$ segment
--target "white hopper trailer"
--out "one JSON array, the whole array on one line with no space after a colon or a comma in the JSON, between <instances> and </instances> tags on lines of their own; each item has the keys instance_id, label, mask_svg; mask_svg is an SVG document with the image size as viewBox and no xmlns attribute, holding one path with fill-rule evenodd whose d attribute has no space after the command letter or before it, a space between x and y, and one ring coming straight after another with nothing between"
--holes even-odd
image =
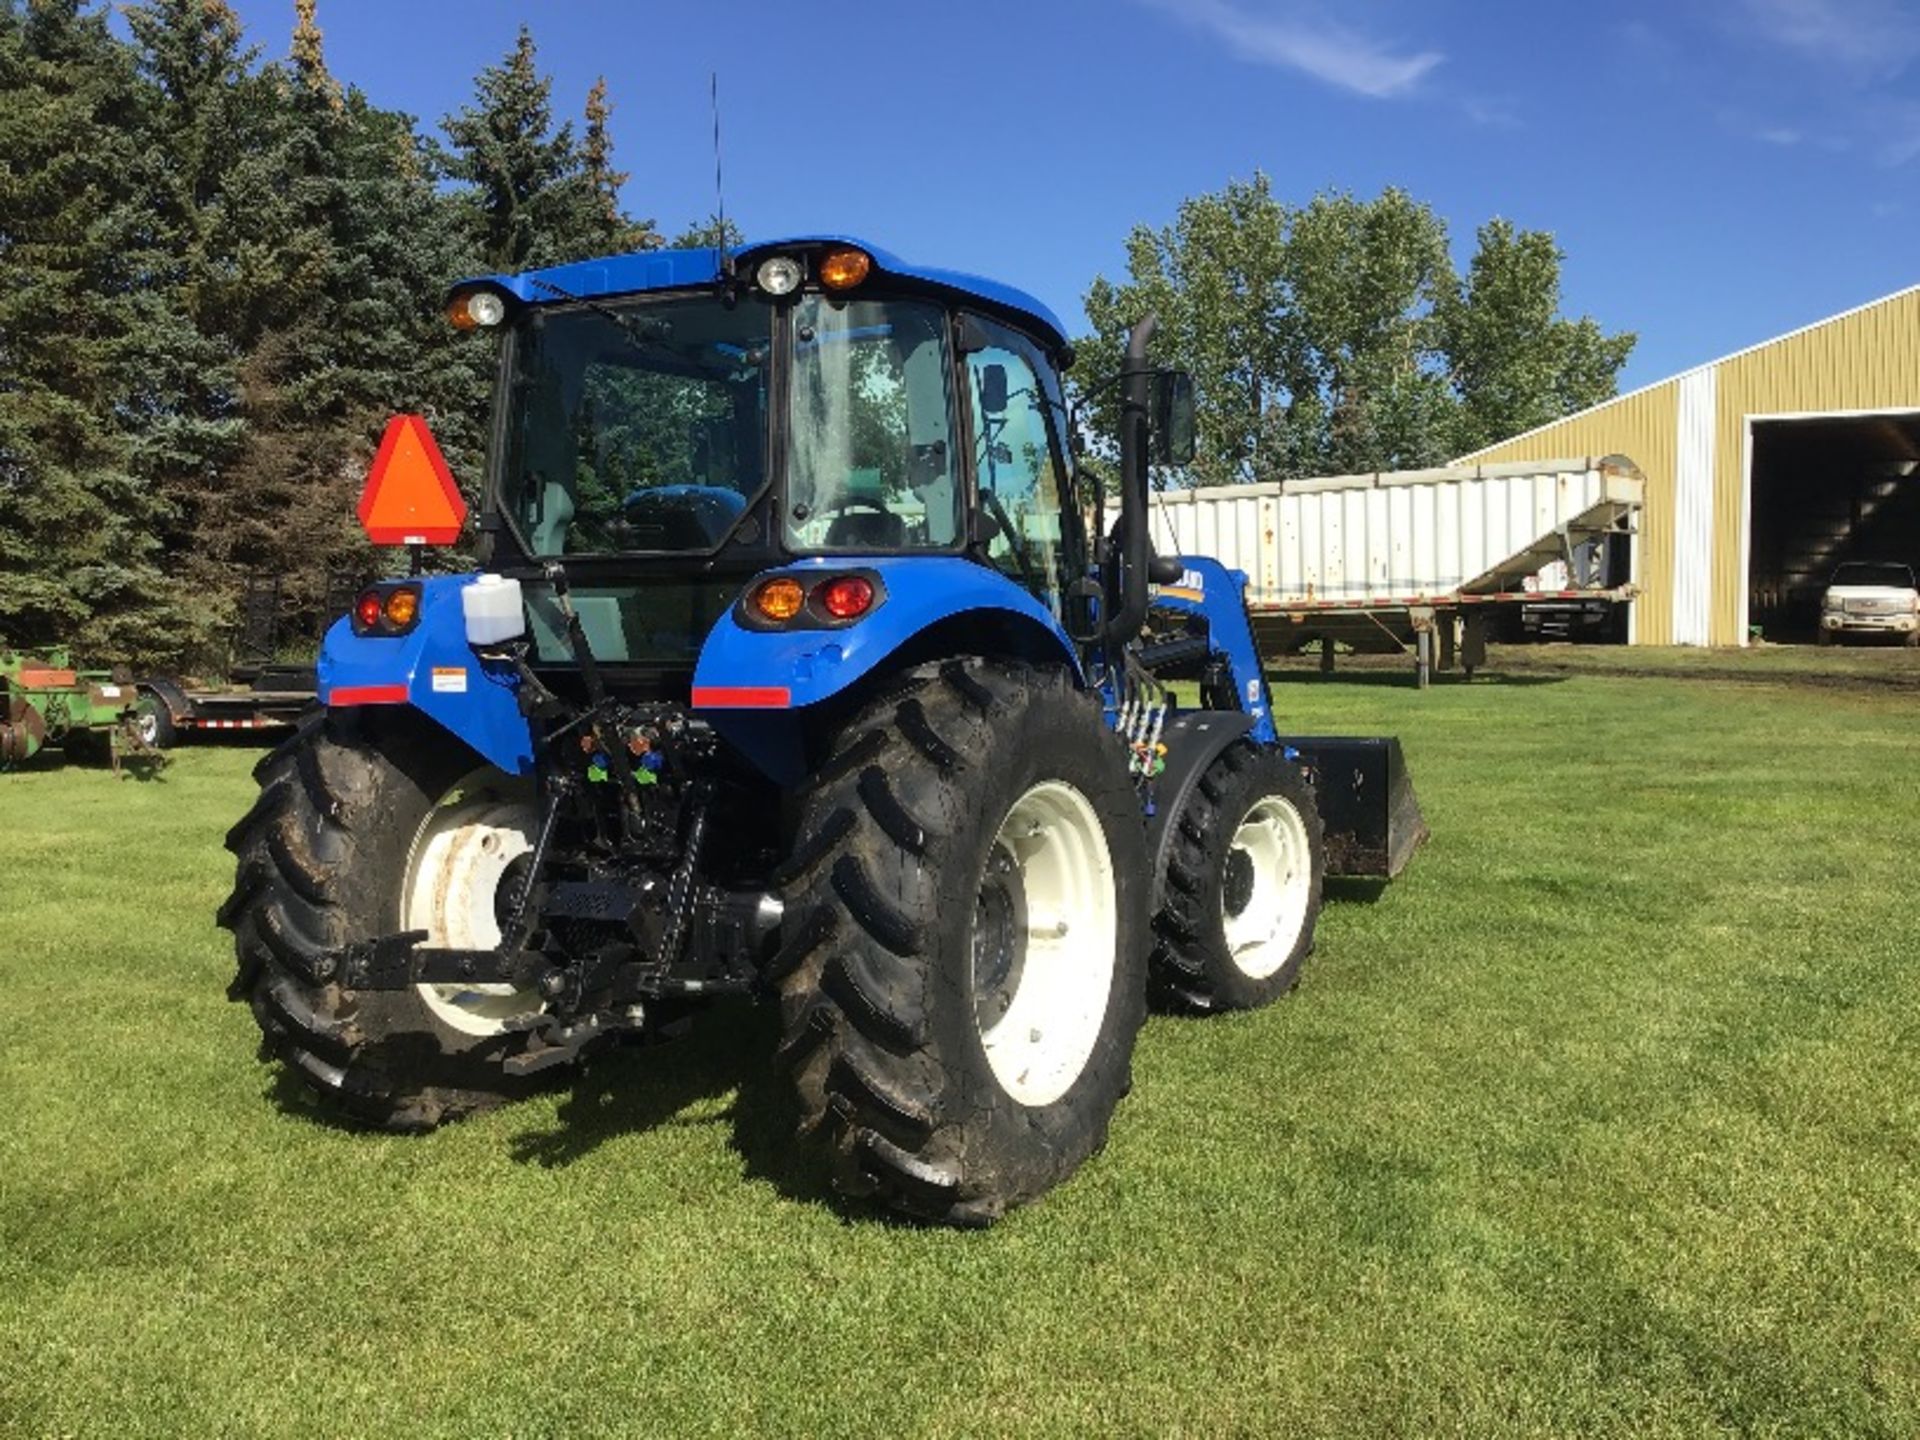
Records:
<instances>
[{"instance_id":1,"label":"white hopper trailer","mask_svg":"<svg viewBox=\"0 0 1920 1440\"><path fill-rule=\"evenodd\" d=\"M1630 559L1623 578L1612 560L1644 501L1645 478L1631 460L1618 455L1427 469L1210 487L1155 495L1154 540L1163 553L1212 555L1247 576L1246 600L1257 642L1266 654L1291 653L1319 640L1323 668L1331 669L1335 641L1367 653L1415 653L1418 681L1424 686L1435 661L1449 669L1457 656L1468 675L1484 662L1487 621L1494 608L1561 602L1628 602L1635 593Z\"/></svg>"}]
</instances>

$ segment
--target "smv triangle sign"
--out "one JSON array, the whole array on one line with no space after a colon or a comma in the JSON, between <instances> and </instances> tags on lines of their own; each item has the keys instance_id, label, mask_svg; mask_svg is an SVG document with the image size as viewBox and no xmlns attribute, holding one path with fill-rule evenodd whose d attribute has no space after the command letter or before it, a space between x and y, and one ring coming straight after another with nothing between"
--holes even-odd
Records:
<instances>
[{"instance_id":1,"label":"smv triangle sign","mask_svg":"<svg viewBox=\"0 0 1920 1440\"><path fill-rule=\"evenodd\" d=\"M458 538L468 510L423 416L402 414L390 419L367 477L357 509L358 520L372 543L381 545L451 544Z\"/></svg>"}]
</instances>

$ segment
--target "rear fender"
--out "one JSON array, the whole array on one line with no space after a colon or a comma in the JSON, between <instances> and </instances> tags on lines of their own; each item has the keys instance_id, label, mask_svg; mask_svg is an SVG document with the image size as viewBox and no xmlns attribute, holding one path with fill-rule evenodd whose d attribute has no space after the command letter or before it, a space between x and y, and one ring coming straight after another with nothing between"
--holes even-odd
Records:
<instances>
[{"instance_id":1,"label":"rear fender","mask_svg":"<svg viewBox=\"0 0 1920 1440\"><path fill-rule=\"evenodd\" d=\"M899 663L962 653L1015 653L1068 668L1082 685L1085 680L1075 647L1046 606L996 570L957 556L846 557L806 559L762 574L742 588L740 599L710 630L697 662L692 691L692 705L725 737L779 783L796 783L804 766L800 742L804 711L854 691L863 681ZM823 576L853 572L874 578L882 599L864 616L850 624L828 625L810 619L792 627L762 627L744 607L759 585L774 575L790 575L807 586Z\"/></svg>"},{"instance_id":2,"label":"rear fender","mask_svg":"<svg viewBox=\"0 0 1920 1440\"><path fill-rule=\"evenodd\" d=\"M515 775L529 774L534 763L531 729L517 707L517 677L505 668L484 664L468 645L459 593L476 575L424 577L417 624L409 633L396 637L356 636L349 618L341 618L327 632L317 665L318 699L329 707L404 705L418 709L502 771Z\"/></svg>"}]
</instances>

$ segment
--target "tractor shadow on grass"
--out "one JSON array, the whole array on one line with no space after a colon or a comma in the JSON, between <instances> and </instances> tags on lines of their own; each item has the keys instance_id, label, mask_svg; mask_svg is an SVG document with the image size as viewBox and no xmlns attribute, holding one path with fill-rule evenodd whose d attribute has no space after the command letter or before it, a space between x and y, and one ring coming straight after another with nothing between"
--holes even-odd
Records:
<instances>
[{"instance_id":1,"label":"tractor shadow on grass","mask_svg":"<svg viewBox=\"0 0 1920 1440\"><path fill-rule=\"evenodd\" d=\"M553 1128L519 1134L511 1140L511 1156L520 1163L560 1169L586 1156L611 1139L664 1127L731 1125L731 1147L740 1155L746 1177L767 1182L789 1200L842 1208L831 1187L823 1155L796 1137L797 1109L788 1083L772 1062L779 1038L778 1016L773 1007L723 1001L696 1019L689 1034L657 1043L626 1046L603 1054L559 1082L562 1091ZM686 1113L690 1108L732 1094L732 1102L721 1112Z\"/></svg>"}]
</instances>

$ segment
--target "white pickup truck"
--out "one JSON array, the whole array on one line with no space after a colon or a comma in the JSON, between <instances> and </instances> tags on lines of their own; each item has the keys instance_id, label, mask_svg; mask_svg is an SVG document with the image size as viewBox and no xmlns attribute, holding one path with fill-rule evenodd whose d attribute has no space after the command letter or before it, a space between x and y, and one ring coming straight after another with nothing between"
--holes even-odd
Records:
<instances>
[{"instance_id":1,"label":"white pickup truck","mask_svg":"<svg viewBox=\"0 0 1920 1440\"><path fill-rule=\"evenodd\" d=\"M1880 562L1846 562L1837 567L1822 600L1818 644L1827 645L1847 636L1874 635L1899 636L1908 648L1920 647L1920 592L1913 569L1907 564Z\"/></svg>"}]
</instances>

